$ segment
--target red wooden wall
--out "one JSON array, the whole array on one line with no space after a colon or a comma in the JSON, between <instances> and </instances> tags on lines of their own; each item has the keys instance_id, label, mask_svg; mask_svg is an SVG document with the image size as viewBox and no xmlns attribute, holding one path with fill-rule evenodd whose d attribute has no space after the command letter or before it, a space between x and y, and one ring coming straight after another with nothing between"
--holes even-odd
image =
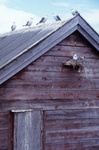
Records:
<instances>
[{"instance_id":1,"label":"red wooden wall","mask_svg":"<svg viewBox=\"0 0 99 150\"><path fill-rule=\"evenodd\" d=\"M48 52L32 63L10 79L4 83L0 87L0 115L2 119L0 124L3 124L3 120L9 120L6 124L7 132L2 125L0 131L2 134L0 134L0 146L2 146L2 150L5 150L7 146L6 142L12 143L12 124L8 117L13 118L9 113L10 110L15 109L23 109L42 108L44 111L44 134L43 145L44 145L43 149L48 150L63 150L68 149L66 150L76 149L74 150L81 149L92 149L99 148L99 102L99 53L77 32L71 35L54 47ZM84 67L81 72L77 72L77 70L72 70L63 66L63 62L64 62L72 57L74 53L80 56L85 56L84 63ZM1 144L2 138L3 133L6 139L4 145ZM7 149L11 150L11 146ZM8 135L11 138L7 138Z\"/></svg>"}]
</instances>

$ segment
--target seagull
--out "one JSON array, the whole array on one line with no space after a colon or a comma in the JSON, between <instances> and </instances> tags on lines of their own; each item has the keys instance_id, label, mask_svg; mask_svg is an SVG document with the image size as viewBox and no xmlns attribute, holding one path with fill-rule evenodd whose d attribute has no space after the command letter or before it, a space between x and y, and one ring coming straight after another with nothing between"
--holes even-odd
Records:
<instances>
[{"instance_id":1,"label":"seagull","mask_svg":"<svg viewBox=\"0 0 99 150\"><path fill-rule=\"evenodd\" d=\"M28 22L24 25L22 26L31 26L33 22L33 18L31 17L29 21L26 21Z\"/></svg>"},{"instance_id":2,"label":"seagull","mask_svg":"<svg viewBox=\"0 0 99 150\"><path fill-rule=\"evenodd\" d=\"M63 63L64 66L72 66L73 69L78 69L78 71L79 73L82 69L83 65L83 61L80 61L84 59L84 57L77 56L77 54L74 54L72 59L70 59Z\"/></svg>"},{"instance_id":3,"label":"seagull","mask_svg":"<svg viewBox=\"0 0 99 150\"><path fill-rule=\"evenodd\" d=\"M53 16L56 21L61 21L60 17L55 13L53 13Z\"/></svg>"},{"instance_id":4,"label":"seagull","mask_svg":"<svg viewBox=\"0 0 99 150\"><path fill-rule=\"evenodd\" d=\"M11 27L11 31L14 31L16 29L16 25L14 21L13 24Z\"/></svg>"},{"instance_id":5,"label":"seagull","mask_svg":"<svg viewBox=\"0 0 99 150\"><path fill-rule=\"evenodd\" d=\"M77 10L73 9L71 9L71 12L73 16L75 16L79 14L79 12Z\"/></svg>"},{"instance_id":6,"label":"seagull","mask_svg":"<svg viewBox=\"0 0 99 150\"><path fill-rule=\"evenodd\" d=\"M77 54L74 54L73 56L73 60L83 60L85 58L83 57L77 56Z\"/></svg>"},{"instance_id":7,"label":"seagull","mask_svg":"<svg viewBox=\"0 0 99 150\"><path fill-rule=\"evenodd\" d=\"M45 16L41 18L41 19L36 25L40 24L41 23L45 23L47 20L48 16L46 14Z\"/></svg>"}]
</instances>

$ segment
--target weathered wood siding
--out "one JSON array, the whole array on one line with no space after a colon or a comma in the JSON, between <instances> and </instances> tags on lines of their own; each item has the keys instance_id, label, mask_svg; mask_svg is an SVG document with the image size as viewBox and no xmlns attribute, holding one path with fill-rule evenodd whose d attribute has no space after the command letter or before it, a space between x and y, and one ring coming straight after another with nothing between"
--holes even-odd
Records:
<instances>
[{"instance_id":1,"label":"weathered wood siding","mask_svg":"<svg viewBox=\"0 0 99 150\"><path fill-rule=\"evenodd\" d=\"M0 150L11 150L12 148L12 144L13 140L12 142L12 137L13 123L13 119L12 121L13 118L11 114L7 112L8 113L4 112L0 112Z\"/></svg>"},{"instance_id":2,"label":"weathered wood siding","mask_svg":"<svg viewBox=\"0 0 99 150\"><path fill-rule=\"evenodd\" d=\"M89 109L86 110L82 109L74 110L70 109L68 110L64 110L50 111L46 111L45 114L45 144L45 149L48 150L81 150L79 149L87 150L94 149L96 150L96 148L99 149L99 110L96 110L96 114L95 115L95 110Z\"/></svg>"},{"instance_id":3,"label":"weathered wood siding","mask_svg":"<svg viewBox=\"0 0 99 150\"><path fill-rule=\"evenodd\" d=\"M63 41L53 48L51 50L24 69L14 76L8 81L3 84L0 89L0 94L1 100L25 100L30 99L28 100L41 99L75 99L73 98L80 99L94 99L99 98L99 54L97 54L95 50L81 37L77 36L74 34L69 37L65 40ZM73 71L64 67L63 66L63 62L67 60L72 57L74 53L76 53L81 56L85 56L84 65L84 67L81 73L76 72L78 71Z\"/></svg>"},{"instance_id":4,"label":"weathered wood siding","mask_svg":"<svg viewBox=\"0 0 99 150\"><path fill-rule=\"evenodd\" d=\"M64 150L68 147L68 149L90 149L99 148L99 110L98 112L99 106L99 53L77 32L71 35L54 47L48 52L32 63L10 79L4 83L0 87L0 110L5 112L11 116L8 112L13 109L27 109L38 108L44 110L43 122L44 128L44 134L43 149L48 150ZM81 56L85 56L84 65L83 71L79 72L63 67L63 62L64 62L72 57L74 53L76 53ZM11 135L9 139L10 140L6 139L5 144L7 148L8 141L12 142ZM1 132L4 132L4 127L2 125ZM6 116L1 115L4 120L6 120ZM9 129L8 135L13 131ZM0 133L0 144L2 137ZM3 150L7 149L4 146L2 149ZM10 124L7 124L8 129ZM1 120L1 125L3 122Z\"/></svg>"}]
</instances>

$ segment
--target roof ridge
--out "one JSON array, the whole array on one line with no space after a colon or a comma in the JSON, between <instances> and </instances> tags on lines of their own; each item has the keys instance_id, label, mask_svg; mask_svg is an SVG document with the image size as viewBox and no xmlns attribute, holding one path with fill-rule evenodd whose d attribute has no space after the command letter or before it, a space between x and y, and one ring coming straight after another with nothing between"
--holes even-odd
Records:
<instances>
[{"instance_id":1,"label":"roof ridge","mask_svg":"<svg viewBox=\"0 0 99 150\"><path fill-rule=\"evenodd\" d=\"M43 28L49 25L57 24L64 23L65 21L65 23L72 19L72 18L69 19L60 21L45 23L47 24L42 24L36 25L29 27L24 27L20 29L17 29L13 31L11 31L4 33L0 33L0 37L8 36L11 35L15 34L20 33L21 30L23 32L28 31L26 32L31 31L33 31L33 29Z\"/></svg>"}]
</instances>

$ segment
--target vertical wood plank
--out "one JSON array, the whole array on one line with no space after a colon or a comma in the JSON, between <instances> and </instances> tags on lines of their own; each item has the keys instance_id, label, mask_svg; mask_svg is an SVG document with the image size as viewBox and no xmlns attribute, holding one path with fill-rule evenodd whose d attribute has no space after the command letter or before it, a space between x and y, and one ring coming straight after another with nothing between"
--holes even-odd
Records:
<instances>
[{"instance_id":1,"label":"vertical wood plank","mask_svg":"<svg viewBox=\"0 0 99 150\"><path fill-rule=\"evenodd\" d=\"M41 132L42 124L41 126L42 119L42 115L41 111L37 110L39 111L35 110L37 111L21 112L15 113L14 122L14 150L38 150L42 149L42 143L41 136L42 138Z\"/></svg>"}]
</instances>

